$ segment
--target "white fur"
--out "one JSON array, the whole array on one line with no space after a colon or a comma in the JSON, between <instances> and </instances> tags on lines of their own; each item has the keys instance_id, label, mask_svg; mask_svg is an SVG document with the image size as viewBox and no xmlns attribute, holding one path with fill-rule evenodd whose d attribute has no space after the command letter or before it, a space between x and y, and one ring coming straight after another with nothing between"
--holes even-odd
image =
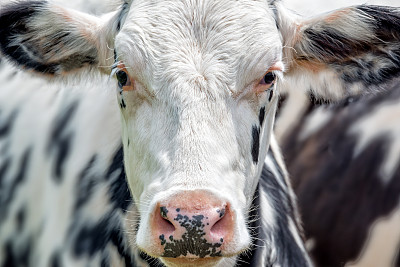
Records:
<instances>
[{"instance_id":1,"label":"white fur","mask_svg":"<svg viewBox=\"0 0 400 267\"><path fill-rule=\"evenodd\" d=\"M258 114L261 107L266 105L266 122L262 132L260 162L265 156L277 102L268 103L265 95L254 98L253 83L262 77L269 67L281 59L281 44L277 42L278 36L271 12L263 1L193 1L182 2L152 1L134 1L121 32L116 36L115 46L120 60L124 62L131 76L135 78L136 86L134 91L124 92L122 97L127 104L126 110L122 110L122 124L127 176L133 196L139 208L142 218L137 238L138 246L148 249L149 217L158 202L180 191L205 189L218 196L222 196L231 204L236 216L235 238L237 242L228 253L236 253L249 245L250 239L246 227L246 211L250 206L258 175L263 164L254 165L251 158L252 140L252 127L259 125ZM128 138L133 145L127 147ZM245 36L258 36L249 39ZM265 11L271 15L265 17ZM157 9L157 16L152 15Z\"/></svg>"}]
</instances>

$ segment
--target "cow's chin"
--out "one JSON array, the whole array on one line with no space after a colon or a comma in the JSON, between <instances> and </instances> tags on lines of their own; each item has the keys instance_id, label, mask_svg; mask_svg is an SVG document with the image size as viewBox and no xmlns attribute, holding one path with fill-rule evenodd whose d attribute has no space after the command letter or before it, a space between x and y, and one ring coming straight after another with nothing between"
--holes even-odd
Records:
<instances>
[{"instance_id":1,"label":"cow's chin","mask_svg":"<svg viewBox=\"0 0 400 267\"><path fill-rule=\"evenodd\" d=\"M197 258L186 258L182 257L180 258L170 258L164 257L160 259L162 260L162 262L168 267L213 267L218 266L218 265L223 258L221 257L217 257Z\"/></svg>"}]
</instances>

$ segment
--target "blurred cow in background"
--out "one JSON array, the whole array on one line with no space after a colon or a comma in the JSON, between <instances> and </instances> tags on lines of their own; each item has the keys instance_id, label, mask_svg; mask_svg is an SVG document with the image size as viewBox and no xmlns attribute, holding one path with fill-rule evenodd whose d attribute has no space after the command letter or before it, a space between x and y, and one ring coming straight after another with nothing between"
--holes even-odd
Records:
<instances>
[{"instance_id":1,"label":"blurred cow in background","mask_svg":"<svg viewBox=\"0 0 400 267\"><path fill-rule=\"evenodd\" d=\"M400 246L400 84L397 79L389 84L379 84L386 92L366 97L350 97L345 101L327 106L320 106L326 102L295 88L289 88L289 92L284 101L277 120L276 132L282 148L294 189L298 197L299 206L308 242L308 248L317 266L400 266L399 250ZM325 3L323 8L317 2L305 5L309 9L326 9L341 3ZM390 52L398 58L399 50L395 48ZM369 63L379 65L379 60L375 59ZM394 0L390 4L399 5ZM372 85L378 80L371 80ZM360 77L366 76L360 72Z\"/></svg>"},{"instance_id":2,"label":"blurred cow in background","mask_svg":"<svg viewBox=\"0 0 400 267\"><path fill-rule=\"evenodd\" d=\"M282 143L282 149L294 189L296 193L305 230L310 245L309 249L318 266L342 266L350 261L356 262L359 266L392 266L399 252L400 240L400 82L387 87L387 93L361 98L351 98L340 104L319 107L299 120L293 130ZM398 259L395 267L400 264Z\"/></svg>"}]
</instances>

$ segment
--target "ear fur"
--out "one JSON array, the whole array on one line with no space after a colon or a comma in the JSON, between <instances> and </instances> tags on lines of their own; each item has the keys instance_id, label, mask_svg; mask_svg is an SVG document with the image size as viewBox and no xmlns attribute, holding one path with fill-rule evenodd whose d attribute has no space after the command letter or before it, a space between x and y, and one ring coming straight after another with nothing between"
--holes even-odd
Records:
<instances>
[{"instance_id":1,"label":"ear fur","mask_svg":"<svg viewBox=\"0 0 400 267\"><path fill-rule=\"evenodd\" d=\"M277 8L279 16L278 23L282 29L282 36L285 47L284 53L288 70L284 86L291 89L306 88L317 97L329 100L337 100L352 95L380 90L400 74L400 8L362 5L342 9L308 20L304 20L284 9L279 2Z\"/></svg>"},{"instance_id":2,"label":"ear fur","mask_svg":"<svg viewBox=\"0 0 400 267\"><path fill-rule=\"evenodd\" d=\"M0 13L0 52L12 62L29 70L52 76L61 76L85 68L109 65L113 62L107 62L107 58L112 56L113 51L106 47L113 47L113 34L111 30L107 30L106 23L99 18L72 10L59 7L46 1L22 1L9 4L2 7Z\"/></svg>"}]
</instances>

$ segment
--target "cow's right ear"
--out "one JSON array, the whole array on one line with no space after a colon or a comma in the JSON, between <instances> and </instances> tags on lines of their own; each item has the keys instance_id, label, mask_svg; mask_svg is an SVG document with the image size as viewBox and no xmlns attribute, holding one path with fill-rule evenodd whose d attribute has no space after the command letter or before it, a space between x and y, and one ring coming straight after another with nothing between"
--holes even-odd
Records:
<instances>
[{"instance_id":1,"label":"cow's right ear","mask_svg":"<svg viewBox=\"0 0 400 267\"><path fill-rule=\"evenodd\" d=\"M107 73L109 68L104 67L113 64L113 41L115 33L112 20L115 15L110 14L108 19L103 19L76 11L59 7L46 1L22 1L4 5L0 8L0 52L13 63L26 69L52 77L66 75L87 68L97 68L101 71Z\"/></svg>"},{"instance_id":2,"label":"cow's right ear","mask_svg":"<svg viewBox=\"0 0 400 267\"><path fill-rule=\"evenodd\" d=\"M362 5L340 9L308 20L295 15L283 7L279 1L275 1L277 18L277 24L280 28L284 45L284 55L287 71L284 86L293 90L307 90L317 97L326 100L339 100L348 96L378 91L393 80L400 76L400 8Z\"/></svg>"}]
</instances>

